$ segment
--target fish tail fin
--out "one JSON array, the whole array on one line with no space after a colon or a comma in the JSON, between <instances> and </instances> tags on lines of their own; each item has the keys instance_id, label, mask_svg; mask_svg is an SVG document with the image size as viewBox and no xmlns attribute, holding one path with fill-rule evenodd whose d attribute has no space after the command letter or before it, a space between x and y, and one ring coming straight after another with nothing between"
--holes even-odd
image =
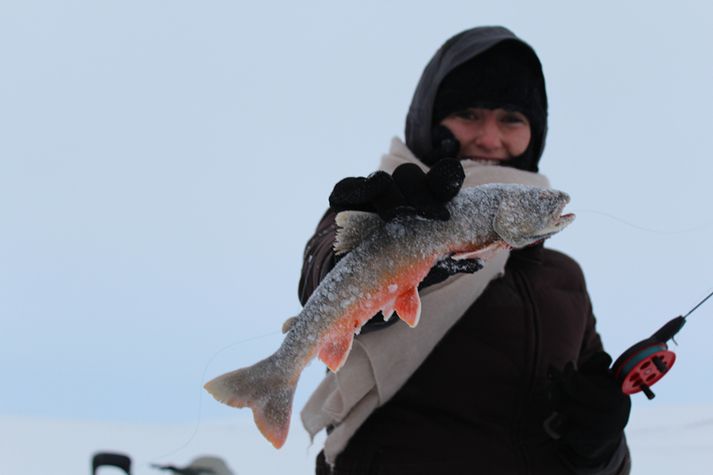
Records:
<instances>
[{"instance_id":1,"label":"fish tail fin","mask_svg":"<svg viewBox=\"0 0 713 475\"><path fill-rule=\"evenodd\" d=\"M252 409L255 423L263 436L271 442L275 448L280 448L284 443L288 433L294 394L297 382L297 378L287 373L279 367L274 355L251 366L233 371L217 377L205 384L204 388L217 400L233 407L248 407Z\"/></svg>"}]
</instances>

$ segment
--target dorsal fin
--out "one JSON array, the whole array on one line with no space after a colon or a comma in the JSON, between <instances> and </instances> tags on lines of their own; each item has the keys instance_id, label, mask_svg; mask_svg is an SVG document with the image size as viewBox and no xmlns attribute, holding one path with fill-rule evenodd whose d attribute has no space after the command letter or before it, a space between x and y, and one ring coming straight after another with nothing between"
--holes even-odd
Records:
<instances>
[{"instance_id":1,"label":"dorsal fin","mask_svg":"<svg viewBox=\"0 0 713 475\"><path fill-rule=\"evenodd\" d=\"M334 248L335 254L338 255L348 252L356 247L370 234L384 224L383 220L375 213L360 211L350 211L339 212L336 216L335 221L338 226Z\"/></svg>"}]
</instances>

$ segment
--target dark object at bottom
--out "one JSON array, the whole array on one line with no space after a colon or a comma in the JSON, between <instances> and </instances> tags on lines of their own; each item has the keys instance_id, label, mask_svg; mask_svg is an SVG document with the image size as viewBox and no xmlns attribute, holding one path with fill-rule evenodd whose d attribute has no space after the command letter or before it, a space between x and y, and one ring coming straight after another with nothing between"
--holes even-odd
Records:
<instances>
[{"instance_id":1,"label":"dark object at bottom","mask_svg":"<svg viewBox=\"0 0 713 475\"><path fill-rule=\"evenodd\" d=\"M173 465L166 465L152 464L152 467L160 470L169 471L175 474L180 475L194 475L213 474L217 473L212 468L204 467L198 467L190 466L182 468L177 467Z\"/></svg>"},{"instance_id":2,"label":"dark object at bottom","mask_svg":"<svg viewBox=\"0 0 713 475\"><path fill-rule=\"evenodd\" d=\"M127 475L131 475L131 460L129 456L123 454L106 452L95 453L92 459L92 474L96 475L98 468L105 466L110 466L122 469Z\"/></svg>"}]
</instances>

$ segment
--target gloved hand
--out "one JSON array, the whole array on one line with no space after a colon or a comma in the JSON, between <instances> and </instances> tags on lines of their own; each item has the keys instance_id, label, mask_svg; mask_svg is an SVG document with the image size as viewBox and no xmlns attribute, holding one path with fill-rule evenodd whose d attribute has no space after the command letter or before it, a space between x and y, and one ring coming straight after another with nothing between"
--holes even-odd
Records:
<instances>
[{"instance_id":1,"label":"gloved hand","mask_svg":"<svg viewBox=\"0 0 713 475\"><path fill-rule=\"evenodd\" d=\"M457 157L460 150L460 143L451 130L444 126L437 123L433 128L431 133L433 162L436 163L445 158Z\"/></svg>"},{"instance_id":2,"label":"gloved hand","mask_svg":"<svg viewBox=\"0 0 713 475\"><path fill-rule=\"evenodd\" d=\"M456 195L461 187L465 176L460 162L455 159L439 160L426 174L415 164L408 163L398 166L391 175L383 171L376 172L367 177L350 177L342 180L336 184L329 198L330 205L335 211L354 210L376 212L384 221L389 221L398 216L417 214L428 219L448 220L450 216L445 204Z\"/></svg>"},{"instance_id":3,"label":"gloved hand","mask_svg":"<svg viewBox=\"0 0 713 475\"><path fill-rule=\"evenodd\" d=\"M594 354L577 369L573 362L568 363L562 372L551 367L548 392L549 400L554 411L545 423L545 428L552 437L558 440L562 453L576 466L598 466L607 462L616 449L623 435L623 431L628 421L631 407L630 397L621 392L621 388L609 370L612 359L605 351Z\"/></svg>"},{"instance_id":4,"label":"gloved hand","mask_svg":"<svg viewBox=\"0 0 713 475\"><path fill-rule=\"evenodd\" d=\"M434 265L426 276L419 285L419 290L441 282L449 277L458 273L474 273L484 267L483 261L477 258L469 259L464 259L456 260L448 257L439 261Z\"/></svg>"}]
</instances>

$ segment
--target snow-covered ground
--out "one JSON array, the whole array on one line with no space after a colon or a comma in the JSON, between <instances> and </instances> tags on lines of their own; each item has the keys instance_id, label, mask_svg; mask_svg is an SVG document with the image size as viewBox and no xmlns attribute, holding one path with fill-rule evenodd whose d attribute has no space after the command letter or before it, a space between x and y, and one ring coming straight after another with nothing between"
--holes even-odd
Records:
<instances>
[{"instance_id":1,"label":"snow-covered ground","mask_svg":"<svg viewBox=\"0 0 713 475\"><path fill-rule=\"evenodd\" d=\"M197 425L149 425L60 420L5 416L0 418L0 473L7 475L78 475L90 473L90 457L97 451L109 450L126 453L133 458L133 475L166 474L150 467L150 463L171 463L182 467L201 455L217 456L225 460L235 475L270 474L313 474L313 462L322 442L320 437L312 445L295 419L286 445L278 452L258 434L247 411L239 411L230 421L203 421ZM633 474L648 475L667 474L708 474L713 464L713 406L672 406L648 405L640 400L635 406L627 433L634 461ZM105 473L120 473L114 469L105 469Z\"/></svg>"}]
</instances>

